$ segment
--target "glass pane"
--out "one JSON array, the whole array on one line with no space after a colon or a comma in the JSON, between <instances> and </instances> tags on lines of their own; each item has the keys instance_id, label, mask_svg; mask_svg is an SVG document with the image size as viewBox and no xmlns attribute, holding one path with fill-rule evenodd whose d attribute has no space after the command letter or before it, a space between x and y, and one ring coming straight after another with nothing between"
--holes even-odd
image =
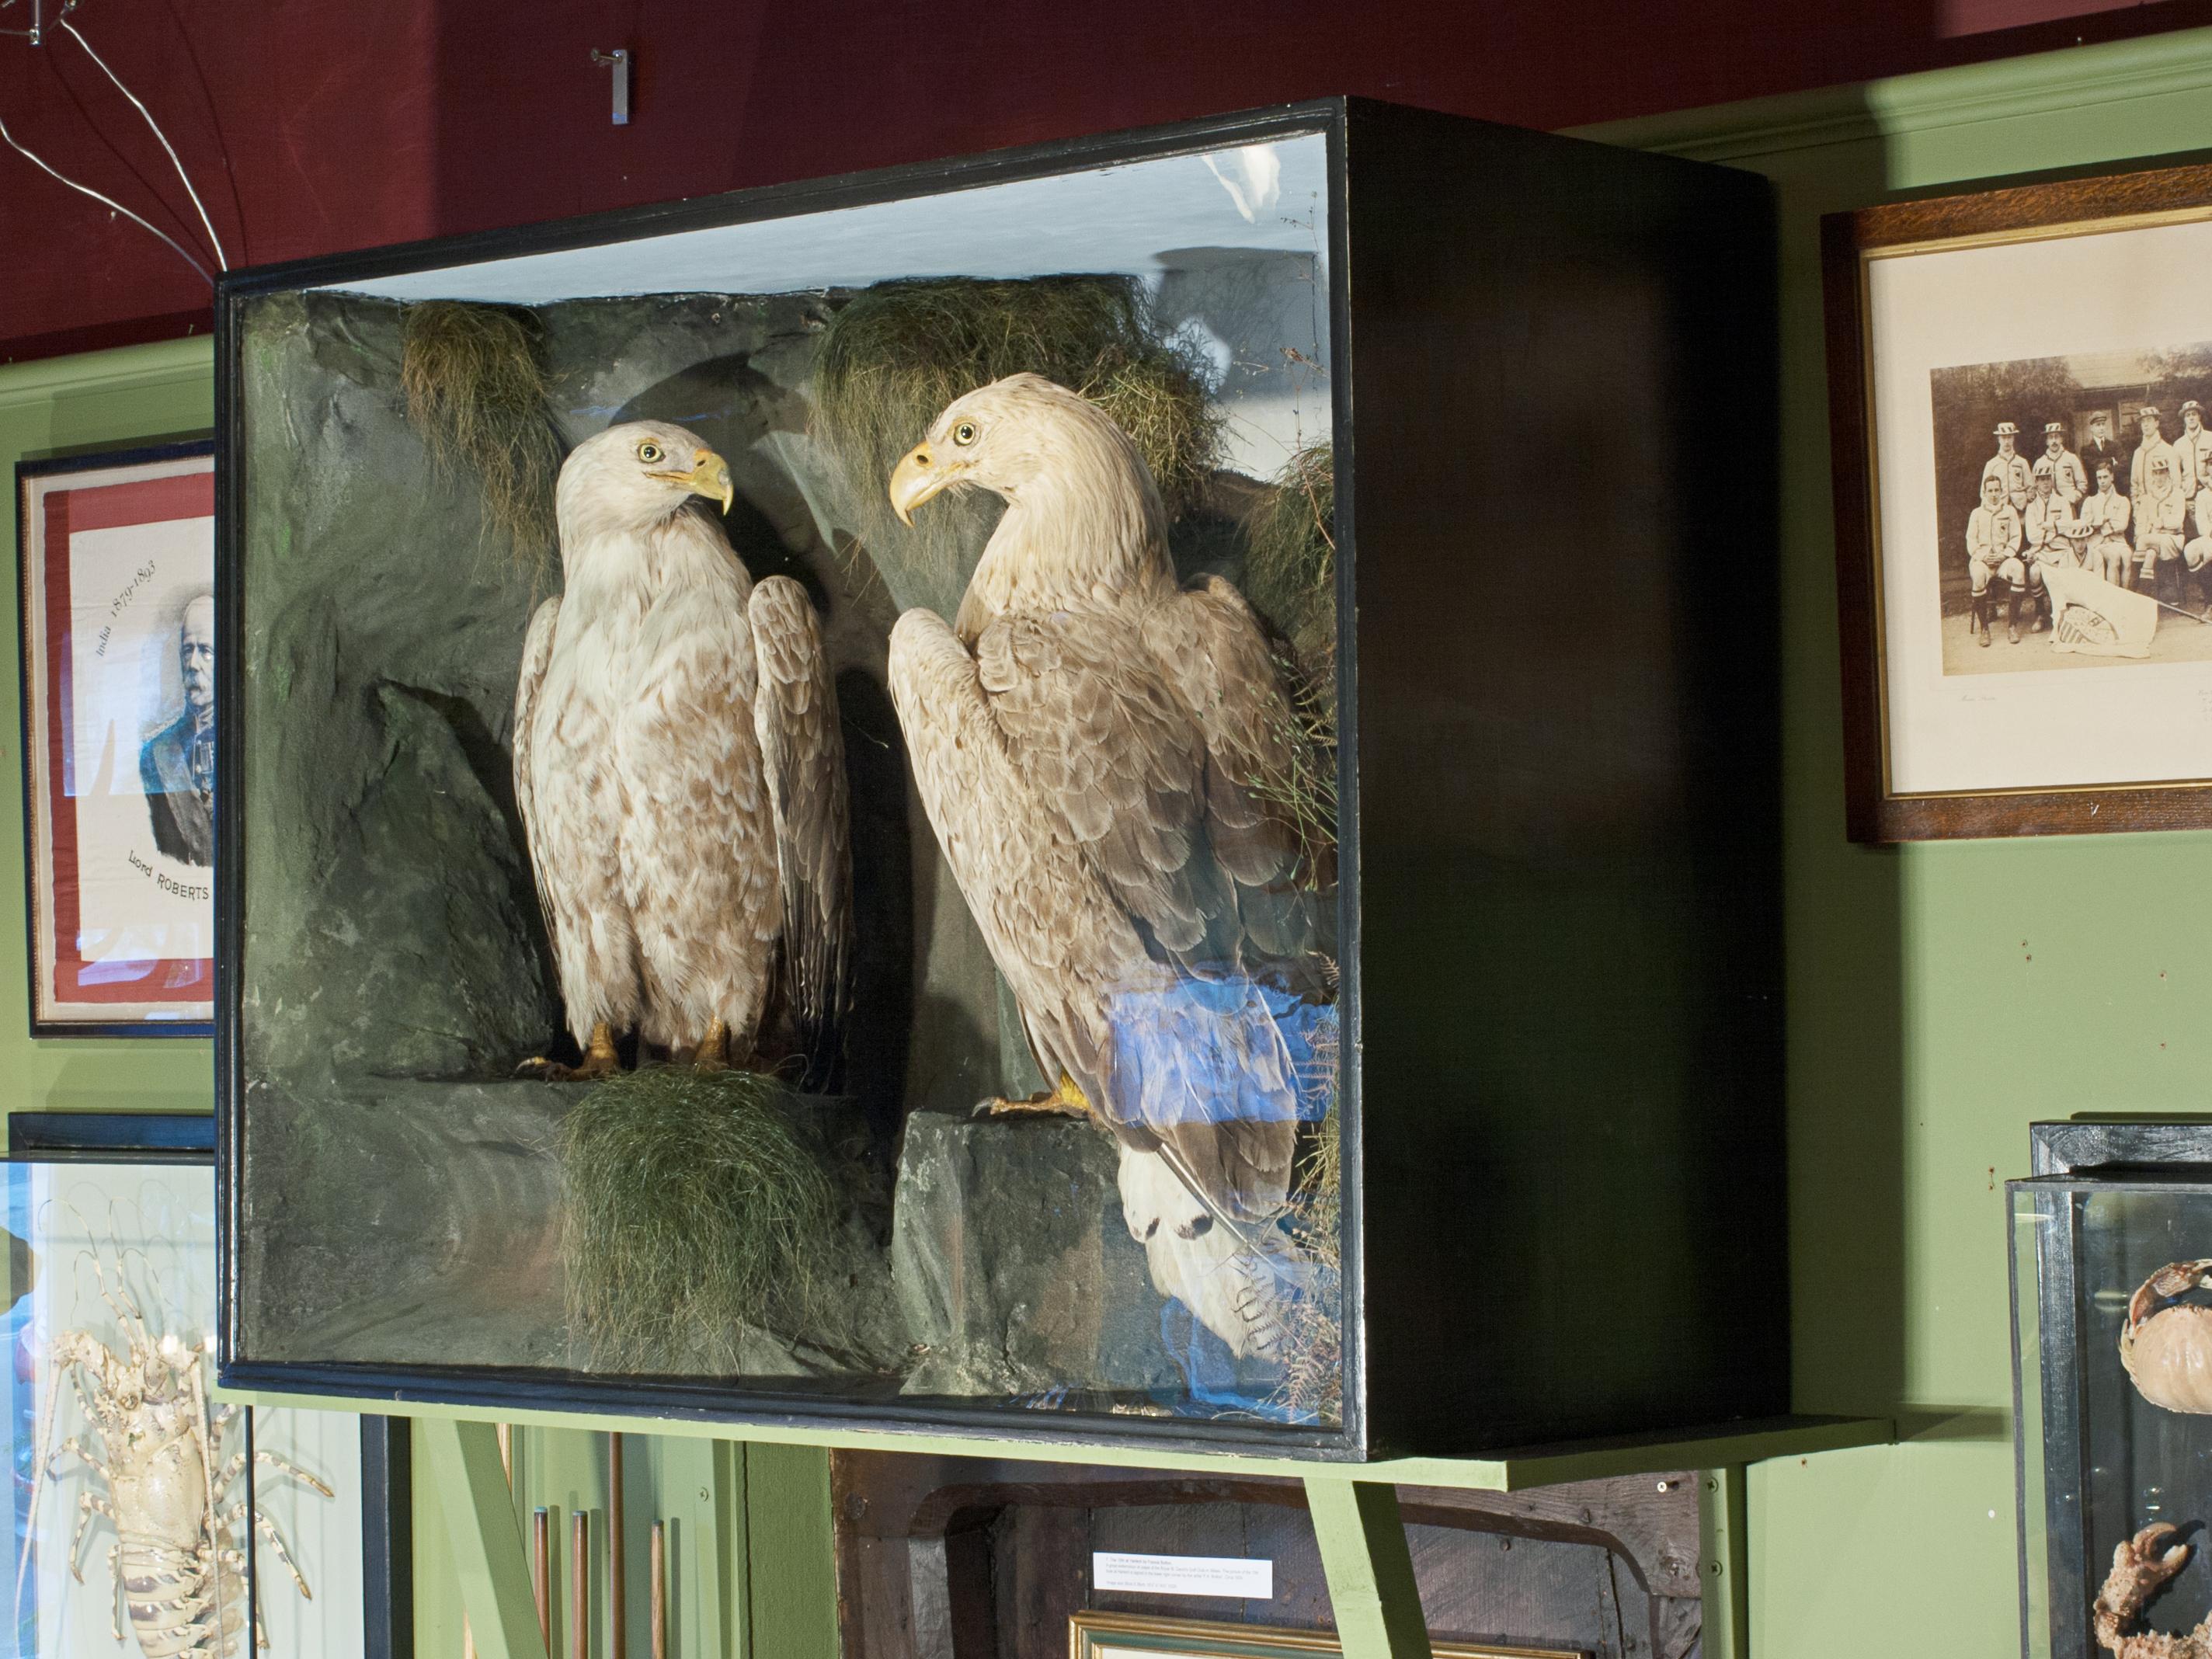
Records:
<instances>
[{"instance_id":1,"label":"glass pane","mask_svg":"<svg viewBox=\"0 0 2212 1659\"><path fill-rule=\"evenodd\" d=\"M2087 1656L2098 1650L2092 1610L2101 1593L2117 1607L2122 1633L2187 1634L2212 1608L2212 1568L2201 1547L2212 1500L2212 1189L2112 1183L2074 1187L2055 1182L2015 1189L2015 1226L2033 1234L2034 1280L2021 1282L2021 1436L2031 1467L2024 1473L2022 1517L2030 1652ZM2116 1552L2125 1549L2143 1571L2115 1571ZM2016 1240L2023 1261L2031 1255L2029 1239Z\"/></svg>"},{"instance_id":2,"label":"glass pane","mask_svg":"<svg viewBox=\"0 0 2212 1659\"><path fill-rule=\"evenodd\" d=\"M2041 1193L2014 1189L2012 1198L2015 1387L2014 1391L2014 1443L2020 1464L2019 1516L2022 1607L2027 1641L2024 1659L2047 1659L2052 1650L2049 1622L2039 1613L2051 1601L2049 1558L2052 1540L2046 1519L2051 1472L2045 1456L2045 1389L2051 1384L2042 1359L2039 1277L2044 1238L2055 1223L2063 1224L2068 1210L2064 1201Z\"/></svg>"},{"instance_id":3,"label":"glass pane","mask_svg":"<svg viewBox=\"0 0 2212 1659\"><path fill-rule=\"evenodd\" d=\"M1336 622L1325 148L1321 136L258 299L245 312L245 1224L240 1235L243 1358L709 1379L796 1397L1333 1424L1340 1420L1334 832Z\"/></svg>"},{"instance_id":4,"label":"glass pane","mask_svg":"<svg viewBox=\"0 0 2212 1659\"><path fill-rule=\"evenodd\" d=\"M267 1653L313 1656L317 1659L362 1659L366 1643L363 1571L365 1561L361 1456L362 1419L348 1413L260 1408L252 1412L255 1464L254 1506L270 1530L256 1529L252 1547L257 1597Z\"/></svg>"}]
</instances>

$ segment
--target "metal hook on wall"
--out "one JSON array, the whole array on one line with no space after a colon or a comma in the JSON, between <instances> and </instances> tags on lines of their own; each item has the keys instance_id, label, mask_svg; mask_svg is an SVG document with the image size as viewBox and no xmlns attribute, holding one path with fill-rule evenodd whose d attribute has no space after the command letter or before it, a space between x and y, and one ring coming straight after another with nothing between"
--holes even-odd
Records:
<instances>
[{"instance_id":1,"label":"metal hook on wall","mask_svg":"<svg viewBox=\"0 0 2212 1659\"><path fill-rule=\"evenodd\" d=\"M0 30L0 35L24 38L34 47L43 44L46 27L44 15L45 0L29 0L30 23L28 28ZM0 0L0 11L10 9L18 0ZM76 0L66 0L62 9L64 14L74 8Z\"/></svg>"},{"instance_id":2,"label":"metal hook on wall","mask_svg":"<svg viewBox=\"0 0 2212 1659\"><path fill-rule=\"evenodd\" d=\"M628 125L629 118L629 89L631 56L627 49L618 48L606 53L592 48L588 55L594 64L611 67L612 70L612 125Z\"/></svg>"}]
</instances>

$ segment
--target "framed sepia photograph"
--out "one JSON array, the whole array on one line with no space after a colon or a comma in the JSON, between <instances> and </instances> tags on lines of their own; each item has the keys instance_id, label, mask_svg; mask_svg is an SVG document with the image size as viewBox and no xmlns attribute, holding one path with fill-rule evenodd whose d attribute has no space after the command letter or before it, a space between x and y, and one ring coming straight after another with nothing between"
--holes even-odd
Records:
<instances>
[{"instance_id":1,"label":"framed sepia photograph","mask_svg":"<svg viewBox=\"0 0 2212 1659\"><path fill-rule=\"evenodd\" d=\"M215 679L212 443L200 441L18 464L17 477L31 1030L33 1036L205 1035L212 1031Z\"/></svg>"},{"instance_id":2,"label":"framed sepia photograph","mask_svg":"<svg viewBox=\"0 0 2212 1659\"><path fill-rule=\"evenodd\" d=\"M2212 258L2212 167L2193 166L1901 202L1827 217L1824 233L1850 834L1869 842L2197 827L2212 822L2212 319L2200 275Z\"/></svg>"},{"instance_id":3,"label":"framed sepia photograph","mask_svg":"<svg viewBox=\"0 0 2212 1659\"><path fill-rule=\"evenodd\" d=\"M1075 1614L1070 1620L1070 1659L1306 1659L1306 1656L1340 1656L1341 1645L1334 1633L1112 1613L1086 1612ZM1583 1650L1445 1642L1431 1643L1435 1659L1589 1659Z\"/></svg>"}]
</instances>

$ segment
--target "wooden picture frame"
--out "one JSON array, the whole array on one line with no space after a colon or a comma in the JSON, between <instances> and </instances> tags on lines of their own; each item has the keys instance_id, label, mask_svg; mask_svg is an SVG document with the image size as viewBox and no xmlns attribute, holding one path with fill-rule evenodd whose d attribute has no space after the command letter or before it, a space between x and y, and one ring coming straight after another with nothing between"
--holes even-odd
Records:
<instances>
[{"instance_id":1,"label":"wooden picture frame","mask_svg":"<svg viewBox=\"0 0 2212 1659\"><path fill-rule=\"evenodd\" d=\"M214 675L214 463L210 440L19 463L16 472L30 1034L35 1037L208 1036L213 1032L214 945L212 763Z\"/></svg>"},{"instance_id":2,"label":"wooden picture frame","mask_svg":"<svg viewBox=\"0 0 2212 1659\"><path fill-rule=\"evenodd\" d=\"M2177 458L2185 434L2212 453L2212 426L2185 427L2187 404L2212 404L2212 327L2187 321L2180 254L2212 245L2212 166L2192 164L1906 200L1825 216L1822 227L1849 836L1865 842L2201 827L2212 821L2212 770L2193 710L2200 677L2212 716L2212 562L2191 570L2190 544L2212 535L2185 498L2179 532L2156 531L2146 577L2138 524L2116 539L2100 513L2087 446L2101 414L2118 492L2131 501L2143 406L2160 410L2160 435ZM1981 518L1970 443L1989 445L2003 505L2014 510L2023 580L1975 575L1967 544ZM2055 478L2086 485L2069 532L2027 522L2038 471L2049 454ZM2041 545L2069 556L2072 570L2046 584ZM2005 534L2000 512L1976 545L1992 550Z\"/></svg>"},{"instance_id":3,"label":"wooden picture frame","mask_svg":"<svg viewBox=\"0 0 2212 1659\"><path fill-rule=\"evenodd\" d=\"M1070 1620L1069 1659L1124 1659L1124 1656L1142 1655L1150 1659L1302 1659L1303 1656L1339 1656L1343 1649L1334 1632L1273 1628L1224 1622L1085 1611ZM1589 1659L1585 1650L1447 1642L1431 1644L1436 1659Z\"/></svg>"}]
</instances>

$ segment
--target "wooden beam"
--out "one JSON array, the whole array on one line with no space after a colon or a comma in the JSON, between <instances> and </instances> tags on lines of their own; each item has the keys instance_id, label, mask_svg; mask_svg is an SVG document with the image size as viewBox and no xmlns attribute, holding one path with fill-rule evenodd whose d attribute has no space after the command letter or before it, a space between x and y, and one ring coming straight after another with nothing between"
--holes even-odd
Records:
<instances>
[{"instance_id":1,"label":"wooden beam","mask_svg":"<svg viewBox=\"0 0 2212 1659\"><path fill-rule=\"evenodd\" d=\"M1308 1474L1304 1485L1325 1572L1344 1659L1433 1659L1395 1486L1334 1475Z\"/></svg>"},{"instance_id":2,"label":"wooden beam","mask_svg":"<svg viewBox=\"0 0 2212 1659\"><path fill-rule=\"evenodd\" d=\"M1704 1659L1750 1659L1747 1506L1746 1470L1741 1464L1705 1470L1700 1479L1700 1552L1702 1562L1704 1615L1701 1649Z\"/></svg>"},{"instance_id":3,"label":"wooden beam","mask_svg":"<svg viewBox=\"0 0 2212 1659\"><path fill-rule=\"evenodd\" d=\"M523 1540L501 1462L497 1436L491 1424L423 1419L413 1425L413 1440L441 1503L456 1577L479 1659L549 1659L540 1634Z\"/></svg>"}]
</instances>

